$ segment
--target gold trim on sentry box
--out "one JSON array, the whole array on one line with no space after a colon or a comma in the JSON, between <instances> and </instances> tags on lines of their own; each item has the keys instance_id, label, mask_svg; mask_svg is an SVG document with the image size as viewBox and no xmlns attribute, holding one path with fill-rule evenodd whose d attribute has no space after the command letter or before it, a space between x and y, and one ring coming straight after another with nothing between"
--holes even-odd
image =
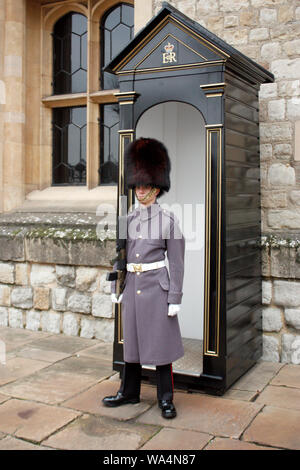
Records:
<instances>
[{"instance_id":1,"label":"gold trim on sentry box","mask_svg":"<svg viewBox=\"0 0 300 470\"><path fill-rule=\"evenodd\" d=\"M207 208L206 217L206 245L205 278L205 299L204 303L205 307L204 314L204 355L219 357L220 305L221 262L221 201L222 151L222 127L218 125L207 126L207 145L206 152L207 156L206 187ZM211 220L212 216L211 209L211 168L212 146L211 138L213 133L217 133L217 148L218 152L217 159L217 215L216 219L217 227L216 247L211 247ZM211 250L215 248L216 262L215 270L216 276L216 301L215 312L210 312L210 281L211 275L210 264L211 260L210 256ZM214 348L211 347L209 338L210 328L210 315L215 314Z\"/></svg>"},{"instance_id":2,"label":"gold trim on sentry box","mask_svg":"<svg viewBox=\"0 0 300 470\"><path fill-rule=\"evenodd\" d=\"M124 185L125 178L124 169L124 164L125 142L126 137L131 142L133 141L134 131L133 129L124 129L118 131L119 135L119 186L120 196L124 195L125 190ZM118 311L117 309L118 319L117 323L118 327L118 331L117 333L118 339L118 343L123 344L122 318L122 311L121 304L118 304ZM118 218L120 215L120 204L119 209ZM130 198L132 199L132 194L130 194ZM134 92L130 92L131 94Z\"/></svg>"}]
</instances>

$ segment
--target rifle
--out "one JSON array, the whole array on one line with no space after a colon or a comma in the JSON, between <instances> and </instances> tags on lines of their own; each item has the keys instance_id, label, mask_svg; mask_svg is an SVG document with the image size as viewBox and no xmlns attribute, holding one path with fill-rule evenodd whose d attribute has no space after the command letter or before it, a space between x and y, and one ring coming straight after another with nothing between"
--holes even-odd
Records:
<instances>
[{"instance_id":1,"label":"rifle","mask_svg":"<svg viewBox=\"0 0 300 470\"><path fill-rule=\"evenodd\" d=\"M117 281L116 288L116 294L119 295L123 292L124 288L124 284L125 278L127 271L126 266L127 262L126 251L126 238L120 238L119 223L119 219L118 217L117 226L117 234L116 247L117 255L114 261L114 266L115 270L106 274L106 280L111 281Z\"/></svg>"}]
</instances>

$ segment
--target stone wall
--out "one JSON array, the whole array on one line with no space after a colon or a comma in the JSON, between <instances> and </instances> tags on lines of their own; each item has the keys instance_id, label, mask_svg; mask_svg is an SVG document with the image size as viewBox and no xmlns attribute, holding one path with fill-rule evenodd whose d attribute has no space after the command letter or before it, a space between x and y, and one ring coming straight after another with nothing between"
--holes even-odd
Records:
<instances>
[{"instance_id":1,"label":"stone wall","mask_svg":"<svg viewBox=\"0 0 300 470\"><path fill-rule=\"evenodd\" d=\"M114 329L113 306L110 297L110 282L106 281L106 274L111 268L115 252L115 235L110 239L100 240L100 232L90 221L96 217L76 214L54 215L11 214L1 216L0 233L0 325L35 330L99 339L112 342Z\"/></svg>"},{"instance_id":2,"label":"stone wall","mask_svg":"<svg viewBox=\"0 0 300 470\"><path fill-rule=\"evenodd\" d=\"M266 239L262 243L263 257L263 300L264 360L300 363L300 191L300 7L299 0L170 0L168 2L243 53L273 73L275 77L275 82L261 86L260 95L261 186L262 229ZM157 13L161 6L162 0L152 0L153 14Z\"/></svg>"}]
</instances>

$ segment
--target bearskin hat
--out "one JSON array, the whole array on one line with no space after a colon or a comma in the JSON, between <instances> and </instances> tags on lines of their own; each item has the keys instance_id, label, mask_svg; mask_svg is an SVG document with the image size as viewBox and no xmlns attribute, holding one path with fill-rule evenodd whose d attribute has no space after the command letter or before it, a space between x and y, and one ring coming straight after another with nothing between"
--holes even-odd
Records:
<instances>
[{"instance_id":1,"label":"bearskin hat","mask_svg":"<svg viewBox=\"0 0 300 470\"><path fill-rule=\"evenodd\" d=\"M167 149L162 143L155 139L151 138L145 138L141 137L130 144L127 148L125 154L126 182L127 188L133 188L140 185L150 185L161 189L157 197L161 196L170 189L170 176L171 164Z\"/></svg>"}]
</instances>

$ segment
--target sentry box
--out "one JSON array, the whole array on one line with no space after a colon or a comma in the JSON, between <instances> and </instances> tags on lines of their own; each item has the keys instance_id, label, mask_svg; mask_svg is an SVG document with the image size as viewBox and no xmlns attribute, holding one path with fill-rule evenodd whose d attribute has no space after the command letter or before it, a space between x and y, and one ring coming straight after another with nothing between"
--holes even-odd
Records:
<instances>
[{"instance_id":1,"label":"sentry box","mask_svg":"<svg viewBox=\"0 0 300 470\"><path fill-rule=\"evenodd\" d=\"M154 137L166 144L171 160L171 190L159 199L159 203L174 211L179 218L186 241L185 269L182 304L179 318L186 356L173 364L175 387L193 390L203 390L209 393L222 394L261 358L262 351L261 265L260 242L261 233L260 196L259 108L258 95L260 85L275 80L271 73L165 2L162 8L105 68L106 72L114 74L118 77L120 90L117 94L119 105L119 160L118 217L121 213L120 195L128 196L128 209L134 204L134 191L125 189L124 151L129 142L140 137ZM120 372L123 365L122 304L115 304L115 331L113 367ZM143 379L152 382L155 375L154 366L143 365Z\"/></svg>"}]
</instances>

